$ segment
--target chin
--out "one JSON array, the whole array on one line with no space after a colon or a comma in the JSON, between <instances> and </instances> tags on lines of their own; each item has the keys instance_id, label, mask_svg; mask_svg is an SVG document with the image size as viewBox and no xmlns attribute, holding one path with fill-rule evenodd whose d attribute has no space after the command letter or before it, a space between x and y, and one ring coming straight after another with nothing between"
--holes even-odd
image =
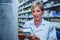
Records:
<instances>
[{"instance_id":1,"label":"chin","mask_svg":"<svg viewBox=\"0 0 60 40\"><path fill-rule=\"evenodd\" d=\"M35 21L37 21L41 20L41 18L34 18Z\"/></svg>"},{"instance_id":2,"label":"chin","mask_svg":"<svg viewBox=\"0 0 60 40\"><path fill-rule=\"evenodd\" d=\"M39 21L41 19L35 19L35 21Z\"/></svg>"}]
</instances>

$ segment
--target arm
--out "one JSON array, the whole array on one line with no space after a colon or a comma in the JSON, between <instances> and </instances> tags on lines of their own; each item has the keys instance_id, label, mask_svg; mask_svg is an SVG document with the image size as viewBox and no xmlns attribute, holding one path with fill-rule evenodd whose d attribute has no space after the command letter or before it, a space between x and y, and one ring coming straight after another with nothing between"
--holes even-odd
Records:
<instances>
[{"instance_id":1,"label":"arm","mask_svg":"<svg viewBox=\"0 0 60 40\"><path fill-rule=\"evenodd\" d=\"M18 36L19 40L24 40L26 37L26 35L20 33L23 32L23 31L24 30L20 29L18 31ZM23 28L27 25L25 23L22 28Z\"/></svg>"},{"instance_id":2,"label":"arm","mask_svg":"<svg viewBox=\"0 0 60 40\"><path fill-rule=\"evenodd\" d=\"M27 35L23 34L20 33L24 31L21 29L18 31L18 36L20 40L23 40L27 37L25 36ZM28 27L27 23L25 23L22 28L27 28Z\"/></svg>"},{"instance_id":3,"label":"arm","mask_svg":"<svg viewBox=\"0 0 60 40\"><path fill-rule=\"evenodd\" d=\"M23 34L20 33L24 31L22 30L18 30L18 36L19 40L24 40L26 36Z\"/></svg>"},{"instance_id":4,"label":"arm","mask_svg":"<svg viewBox=\"0 0 60 40\"><path fill-rule=\"evenodd\" d=\"M34 34L35 35L29 35L28 38L30 40L40 40L40 38L38 36Z\"/></svg>"}]
</instances>

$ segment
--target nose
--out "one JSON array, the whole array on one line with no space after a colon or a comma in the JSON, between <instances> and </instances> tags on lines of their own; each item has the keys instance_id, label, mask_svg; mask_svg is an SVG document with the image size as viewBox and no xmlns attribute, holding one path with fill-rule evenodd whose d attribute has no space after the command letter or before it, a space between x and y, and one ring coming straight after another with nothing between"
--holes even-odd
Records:
<instances>
[{"instance_id":1,"label":"nose","mask_svg":"<svg viewBox=\"0 0 60 40\"><path fill-rule=\"evenodd\" d=\"M37 14L36 10L34 14L37 15Z\"/></svg>"}]
</instances>

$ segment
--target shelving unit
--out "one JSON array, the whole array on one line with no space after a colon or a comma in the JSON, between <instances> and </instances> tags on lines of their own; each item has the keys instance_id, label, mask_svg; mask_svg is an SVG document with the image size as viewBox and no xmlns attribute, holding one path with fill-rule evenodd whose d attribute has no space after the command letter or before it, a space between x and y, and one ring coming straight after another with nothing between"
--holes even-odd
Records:
<instances>
[{"instance_id":1,"label":"shelving unit","mask_svg":"<svg viewBox=\"0 0 60 40\"><path fill-rule=\"evenodd\" d=\"M45 9L45 10L56 7L60 6L60 3L56 4L55 4L51 6L44 7Z\"/></svg>"},{"instance_id":2,"label":"shelving unit","mask_svg":"<svg viewBox=\"0 0 60 40\"><path fill-rule=\"evenodd\" d=\"M50 13L48 13L48 17L42 17L48 21L50 21L57 29L60 29L60 13L59 14L57 12L60 12L59 8L60 9L60 3L56 3L56 1L50 1L49 0L45 3L44 8L45 10L49 10L51 12L51 11L55 11L55 14L53 14L53 12L52 12L52 15L51 16L49 16ZM54 15L52 16L52 15ZM49 2L48 1L49 1ZM57 14L58 14L58 15Z\"/></svg>"},{"instance_id":3,"label":"shelving unit","mask_svg":"<svg viewBox=\"0 0 60 40\"><path fill-rule=\"evenodd\" d=\"M18 17L19 27L22 27L26 21L27 21L33 18L33 16L31 14L31 6L33 1L34 3L34 0L21 0L18 6Z\"/></svg>"},{"instance_id":4,"label":"shelving unit","mask_svg":"<svg viewBox=\"0 0 60 40\"><path fill-rule=\"evenodd\" d=\"M31 19L34 17L31 15L31 6L33 2L36 2L37 0L20 0L20 2L18 6L18 20L20 20L20 21L18 21L19 22L19 27L22 27L26 21L30 20ZM49 16L49 10L51 10L52 11L53 10L53 11L55 10L56 11L55 9L57 9L57 10L60 8L60 3L57 3L55 1L47 0L45 3L44 0L39 0L39 1L44 3L44 10L47 11L46 13L44 12L44 14L43 17L46 20L51 22L53 22L53 25L56 26L56 28L60 29L60 25L59 24L60 24L60 23L58 23L58 20L60 22L59 20L60 20L60 17L55 17L55 16ZM60 12L60 10L59 11ZM55 19L57 19L55 20ZM57 8L56 7L57 7ZM58 8L59 7L59 8ZM58 9L57 8L58 8ZM57 22L57 23L56 23ZM59 25L59 26L58 25Z\"/></svg>"}]
</instances>

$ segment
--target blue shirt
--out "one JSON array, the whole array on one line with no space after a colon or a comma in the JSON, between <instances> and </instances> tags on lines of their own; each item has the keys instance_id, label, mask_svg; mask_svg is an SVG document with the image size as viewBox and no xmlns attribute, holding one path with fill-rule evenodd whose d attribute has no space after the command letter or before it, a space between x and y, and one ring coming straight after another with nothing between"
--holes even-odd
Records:
<instances>
[{"instance_id":1,"label":"blue shirt","mask_svg":"<svg viewBox=\"0 0 60 40\"><path fill-rule=\"evenodd\" d=\"M39 27L37 29L35 23L34 24L34 19L33 19L29 21L24 24L23 28L30 28L31 29L31 33L33 36L33 34L37 35L40 39L41 40L57 40L55 27L49 22L44 20L43 18L42 21L40 23Z\"/></svg>"}]
</instances>

